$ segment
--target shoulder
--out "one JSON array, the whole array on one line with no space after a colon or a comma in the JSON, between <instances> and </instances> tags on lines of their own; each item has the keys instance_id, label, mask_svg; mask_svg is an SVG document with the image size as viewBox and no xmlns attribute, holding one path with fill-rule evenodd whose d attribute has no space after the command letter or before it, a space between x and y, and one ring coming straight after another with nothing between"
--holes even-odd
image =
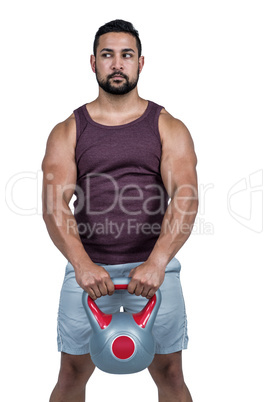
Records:
<instances>
[{"instance_id":1,"label":"shoulder","mask_svg":"<svg viewBox=\"0 0 268 402\"><path fill-rule=\"evenodd\" d=\"M46 146L46 150L44 159L42 163L49 162L55 163L59 157L65 158L73 157L75 153L76 141L76 126L75 117L73 112L67 119L59 123L54 127L49 135Z\"/></svg>"},{"instance_id":2,"label":"shoulder","mask_svg":"<svg viewBox=\"0 0 268 402\"><path fill-rule=\"evenodd\" d=\"M75 146L76 140L76 123L74 114L72 113L67 119L57 124L52 130L48 138L48 143L64 143Z\"/></svg>"},{"instance_id":3,"label":"shoulder","mask_svg":"<svg viewBox=\"0 0 268 402\"><path fill-rule=\"evenodd\" d=\"M67 119L57 124L52 130L50 136L53 137L58 137L62 139L71 140L74 135L76 132L76 123L74 113L72 113Z\"/></svg>"},{"instance_id":4,"label":"shoulder","mask_svg":"<svg viewBox=\"0 0 268 402\"><path fill-rule=\"evenodd\" d=\"M190 133L188 129L184 123L179 119L174 117L163 108L160 113L159 118L159 129L162 146L167 146L188 144L189 146L193 146L193 141Z\"/></svg>"}]
</instances>

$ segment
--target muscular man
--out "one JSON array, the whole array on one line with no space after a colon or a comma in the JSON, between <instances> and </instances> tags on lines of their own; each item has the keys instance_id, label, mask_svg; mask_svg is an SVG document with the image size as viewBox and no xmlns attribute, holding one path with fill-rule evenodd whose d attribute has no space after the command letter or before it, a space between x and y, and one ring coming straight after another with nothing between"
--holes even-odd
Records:
<instances>
[{"instance_id":1,"label":"muscular man","mask_svg":"<svg viewBox=\"0 0 268 402\"><path fill-rule=\"evenodd\" d=\"M119 310L121 302L114 292L112 277L129 276L131 280L122 300L126 311L139 311L160 286L162 301L153 329L156 342L156 355L148 369L157 386L160 402L188 402L193 401L184 381L182 369L182 350L188 348L187 321L180 281L180 264L175 256L188 238L191 232L197 210L197 192L196 159L193 142L186 126L179 120L171 116L162 106L138 96L137 83L144 64L138 32L126 21L116 20L101 26L95 37L91 66L99 86L99 95L95 100L76 109L73 114L54 128L49 136L43 164L43 215L50 237L68 261L61 293L58 320L58 347L61 354L61 366L58 381L51 395L50 402L68 401L79 402L85 401L85 386L94 369L89 353L88 346L91 329L81 301L83 289L92 297L104 312L109 313ZM75 193L74 214L68 204ZM163 73L159 70L156 78L160 80Z\"/></svg>"}]
</instances>

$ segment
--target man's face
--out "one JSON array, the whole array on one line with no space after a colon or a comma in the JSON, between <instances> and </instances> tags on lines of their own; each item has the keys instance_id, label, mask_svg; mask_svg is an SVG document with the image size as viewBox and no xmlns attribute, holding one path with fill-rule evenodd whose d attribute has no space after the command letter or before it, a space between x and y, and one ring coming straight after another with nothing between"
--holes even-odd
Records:
<instances>
[{"instance_id":1,"label":"man's face","mask_svg":"<svg viewBox=\"0 0 268 402\"><path fill-rule=\"evenodd\" d=\"M96 74L96 78L99 85L105 92L115 95L122 95L126 94L135 88L139 78L139 74L143 66L143 57L138 58L138 51L135 37L126 33L107 33L99 37L99 44L97 48L96 57L92 56L91 61L92 69Z\"/></svg>"}]
</instances>

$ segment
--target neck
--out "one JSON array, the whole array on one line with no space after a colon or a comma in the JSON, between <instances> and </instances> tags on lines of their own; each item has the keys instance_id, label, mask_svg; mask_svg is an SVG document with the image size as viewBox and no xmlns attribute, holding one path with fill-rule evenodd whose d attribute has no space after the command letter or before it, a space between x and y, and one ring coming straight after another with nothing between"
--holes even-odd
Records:
<instances>
[{"instance_id":1,"label":"neck","mask_svg":"<svg viewBox=\"0 0 268 402\"><path fill-rule=\"evenodd\" d=\"M107 113L125 113L125 111L129 111L138 108L144 101L138 94L137 88L134 89L127 94L123 95L114 95L110 94L99 88L99 95L94 102L96 106Z\"/></svg>"}]
</instances>

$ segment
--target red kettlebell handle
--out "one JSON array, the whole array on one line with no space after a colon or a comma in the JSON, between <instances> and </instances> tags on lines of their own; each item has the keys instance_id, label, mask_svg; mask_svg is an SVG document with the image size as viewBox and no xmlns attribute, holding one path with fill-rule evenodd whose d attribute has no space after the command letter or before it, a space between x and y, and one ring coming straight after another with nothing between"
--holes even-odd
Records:
<instances>
[{"instance_id":1,"label":"red kettlebell handle","mask_svg":"<svg viewBox=\"0 0 268 402\"><path fill-rule=\"evenodd\" d=\"M115 290L119 290L126 289L128 288L128 284L117 284L115 285L114 286Z\"/></svg>"},{"instance_id":2,"label":"red kettlebell handle","mask_svg":"<svg viewBox=\"0 0 268 402\"><path fill-rule=\"evenodd\" d=\"M148 302L145 306L140 312L132 314L134 320L141 328L145 328L147 323L154 308L156 303L156 294L154 294L152 298L150 298ZM105 329L110 323L112 319L112 314L106 314L102 312L96 304L94 300L88 295L87 302L88 306L93 314L101 329ZM115 290L120 290L128 288L128 284L114 284Z\"/></svg>"}]
</instances>

